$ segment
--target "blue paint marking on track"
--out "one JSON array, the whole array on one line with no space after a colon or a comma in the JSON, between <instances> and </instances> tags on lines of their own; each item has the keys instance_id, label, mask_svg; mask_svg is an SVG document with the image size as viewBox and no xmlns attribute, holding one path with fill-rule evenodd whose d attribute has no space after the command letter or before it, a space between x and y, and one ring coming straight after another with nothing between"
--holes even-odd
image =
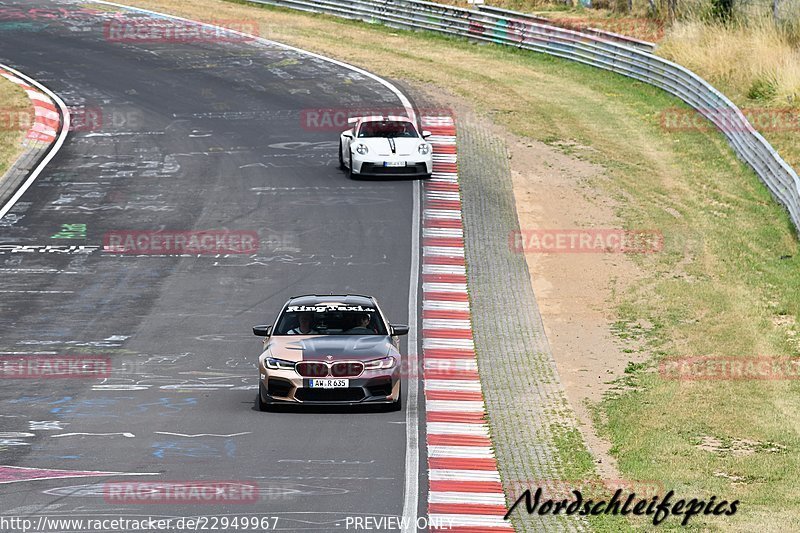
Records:
<instances>
[{"instance_id":1,"label":"blue paint marking on track","mask_svg":"<svg viewBox=\"0 0 800 533\"><path fill-rule=\"evenodd\" d=\"M160 459L167 457L215 458L223 457L222 450L215 446L203 443L191 442L193 443L180 443L176 441L165 441L161 442L155 442L152 446L155 450L151 454Z\"/></svg>"},{"instance_id":2,"label":"blue paint marking on track","mask_svg":"<svg viewBox=\"0 0 800 533\"><path fill-rule=\"evenodd\" d=\"M160 407L168 410L168 412L164 412L158 413L159 415L176 414L180 412L185 407L197 405L197 398L183 398L177 400L173 398L159 398L158 402L140 404L136 406L137 413L142 413L149 412L149 407Z\"/></svg>"}]
</instances>

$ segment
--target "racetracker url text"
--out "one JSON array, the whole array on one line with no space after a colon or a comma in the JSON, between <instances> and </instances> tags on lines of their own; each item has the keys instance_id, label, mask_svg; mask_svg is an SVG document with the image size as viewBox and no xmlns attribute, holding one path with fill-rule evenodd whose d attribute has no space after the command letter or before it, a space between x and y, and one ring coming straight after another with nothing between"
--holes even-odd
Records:
<instances>
[{"instance_id":1,"label":"racetracker url text","mask_svg":"<svg viewBox=\"0 0 800 533\"><path fill-rule=\"evenodd\" d=\"M41 515L37 517L30 516L22 517L0 516L0 531L11 533L27 533L32 532L51 533L67 531L76 532L85 531L89 532L146 531L255 531L265 531L276 530L278 523L278 517L262 516L212 515L175 518L156 518L152 517L126 518L121 516L113 518L72 518Z\"/></svg>"}]
</instances>

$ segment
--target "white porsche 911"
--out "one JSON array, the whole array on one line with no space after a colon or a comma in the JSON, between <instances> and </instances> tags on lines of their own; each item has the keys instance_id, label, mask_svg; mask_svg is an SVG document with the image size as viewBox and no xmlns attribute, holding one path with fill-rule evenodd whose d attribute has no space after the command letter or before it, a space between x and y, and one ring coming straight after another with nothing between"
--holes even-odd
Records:
<instances>
[{"instance_id":1,"label":"white porsche 911","mask_svg":"<svg viewBox=\"0 0 800 533\"><path fill-rule=\"evenodd\" d=\"M393 116L368 116L349 118L348 123L354 125L340 135L339 150L339 166L350 178L365 177L407 177L430 178L432 170L432 145L426 140L431 134L426 131L419 132L413 121L407 117Z\"/></svg>"}]
</instances>

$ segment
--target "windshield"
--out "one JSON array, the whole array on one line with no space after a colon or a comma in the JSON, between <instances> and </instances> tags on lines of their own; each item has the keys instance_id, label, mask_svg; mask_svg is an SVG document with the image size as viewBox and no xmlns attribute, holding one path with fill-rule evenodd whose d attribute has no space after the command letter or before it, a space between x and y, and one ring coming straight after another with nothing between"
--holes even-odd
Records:
<instances>
[{"instance_id":1,"label":"windshield","mask_svg":"<svg viewBox=\"0 0 800 533\"><path fill-rule=\"evenodd\" d=\"M416 138L418 135L416 130L412 123L403 121L371 121L362 123L359 129L358 138L382 137L405 137Z\"/></svg>"},{"instance_id":2,"label":"windshield","mask_svg":"<svg viewBox=\"0 0 800 533\"><path fill-rule=\"evenodd\" d=\"M382 319L375 308L360 306L349 306L342 304L325 304L314 306L288 306L281 315L273 335L386 335L387 331Z\"/></svg>"}]
</instances>

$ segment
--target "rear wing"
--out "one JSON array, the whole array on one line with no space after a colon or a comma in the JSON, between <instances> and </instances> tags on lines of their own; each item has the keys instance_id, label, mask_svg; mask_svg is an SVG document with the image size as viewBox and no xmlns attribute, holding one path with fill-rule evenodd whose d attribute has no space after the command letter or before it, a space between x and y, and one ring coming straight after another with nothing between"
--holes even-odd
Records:
<instances>
[{"instance_id":1,"label":"rear wing","mask_svg":"<svg viewBox=\"0 0 800 533\"><path fill-rule=\"evenodd\" d=\"M386 116L378 115L374 115L372 116L366 116L350 117L346 120L348 124L354 124L360 121L380 121L384 120L393 121L402 121L413 122L413 120L408 117L391 115Z\"/></svg>"}]
</instances>

